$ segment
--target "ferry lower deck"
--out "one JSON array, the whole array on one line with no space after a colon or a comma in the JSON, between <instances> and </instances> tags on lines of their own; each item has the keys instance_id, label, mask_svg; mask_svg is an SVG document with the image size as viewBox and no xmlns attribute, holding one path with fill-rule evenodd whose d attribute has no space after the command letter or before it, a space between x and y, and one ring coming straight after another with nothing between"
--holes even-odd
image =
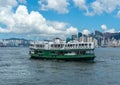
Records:
<instances>
[{"instance_id":1,"label":"ferry lower deck","mask_svg":"<svg viewBox=\"0 0 120 85\"><path fill-rule=\"evenodd\" d=\"M31 58L47 59L52 59L67 60L93 60L95 57L94 53L94 49L75 49L61 50L49 50L35 49L31 49L30 52Z\"/></svg>"}]
</instances>

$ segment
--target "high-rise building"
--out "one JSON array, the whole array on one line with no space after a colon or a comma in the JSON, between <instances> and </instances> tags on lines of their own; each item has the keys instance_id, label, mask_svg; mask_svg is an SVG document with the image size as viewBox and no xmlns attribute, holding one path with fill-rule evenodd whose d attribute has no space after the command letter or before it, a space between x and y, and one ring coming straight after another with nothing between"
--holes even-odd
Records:
<instances>
[{"instance_id":1,"label":"high-rise building","mask_svg":"<svg viewBox=\"0 0 120 85\"><path fill-rule=\"evenodd\" d=\"M72 35L71 38L73 40L77 40L77 35Z\"/></svg>"},{"instance_id":2,"label":"high-rise building","mask_svg":"<svg viewBox=\"0 0 120 85\"><path fill-rule=\"evenodd\" d=\"M78 40L81 42L87 42L87 36L86 35L82 35Z\"/></svg>"},{"instance_id":3,"label":"high-rise building","mask_svg":"<svg viewBox=\"0 0 120 85\"><path fill-rule=\"evenodd\" d=\"M80 32L78 32L78 38L82 37L82 33Z\"/></svg>"}]
</instances>

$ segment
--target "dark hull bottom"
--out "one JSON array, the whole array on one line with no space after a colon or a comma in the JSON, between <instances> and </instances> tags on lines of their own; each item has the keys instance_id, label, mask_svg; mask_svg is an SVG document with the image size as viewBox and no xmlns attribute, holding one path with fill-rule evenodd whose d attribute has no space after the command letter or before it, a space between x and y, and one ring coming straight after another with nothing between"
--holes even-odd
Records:
<instances>
[{"instance_id":1,"label":"dark hull bottom","mask_svg":"<svg viewBox=\"0 0 120 85\"><path fill-rule=\"evenodd\" d=\"M32 57L31 55L31 59L40 59L53 60L59 60L72 61L93 61L95 57L91 57L81 58L51 58L39 57Z\"/></svg>"}]
</instances>

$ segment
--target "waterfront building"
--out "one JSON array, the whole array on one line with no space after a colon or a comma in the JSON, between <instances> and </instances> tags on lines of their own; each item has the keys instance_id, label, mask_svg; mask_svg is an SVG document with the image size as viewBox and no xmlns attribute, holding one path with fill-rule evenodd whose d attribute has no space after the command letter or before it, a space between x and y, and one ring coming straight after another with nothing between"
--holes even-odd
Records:
<instances>
[{"instance_id":1,"label":"waterfront building","mask_svg":"<svg viewBox=\"0 0 120 85\"><path fill-rule=\"evenodd\" d=\"M73 40L77 40L78 39L76 34L75 34L71 36L72 41Z\"/></svg>"}]
</instances>

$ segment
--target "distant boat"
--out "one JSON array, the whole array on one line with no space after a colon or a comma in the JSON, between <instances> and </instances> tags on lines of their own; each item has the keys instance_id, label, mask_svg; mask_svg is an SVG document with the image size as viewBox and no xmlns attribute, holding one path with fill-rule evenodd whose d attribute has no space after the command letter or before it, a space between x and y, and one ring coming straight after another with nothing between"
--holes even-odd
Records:
<instances>
[{"instance_id":1,"label":"distant boat","mask_svg":"<svg viewBox=\"0 0 120 85\"><path fill-rule=\"evenodd\" d=\"M60 40L62 39L56 38L54 39L52 40L54 41L45 41L35 42L31 43L29 49L30 47L30 51L29 51L31 58L47 59L51 59L66 60L78 60L76 61L83 60L94 60L95 57L94 52L95 46L94 48L94 43L92 42L87 42L71 41L68 42L64 41Z\"/></svg>"}]
</instances>

